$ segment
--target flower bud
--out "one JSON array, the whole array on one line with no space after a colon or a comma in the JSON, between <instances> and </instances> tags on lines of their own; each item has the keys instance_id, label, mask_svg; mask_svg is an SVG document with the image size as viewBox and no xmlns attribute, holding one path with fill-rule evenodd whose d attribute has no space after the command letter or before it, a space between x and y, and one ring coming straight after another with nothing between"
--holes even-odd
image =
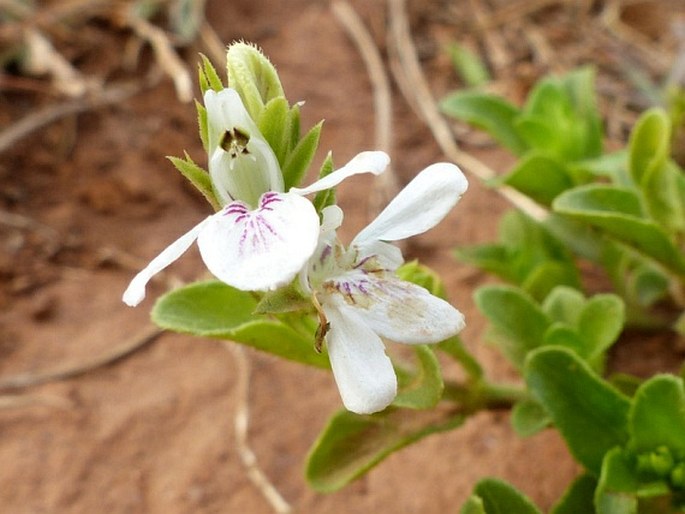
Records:
<instances>
[{"instance_id":1,"label":"flower bud","mask_svg":"<svg viewBox=\"0 0 685 514\"><path fill-rule=\"evenodd\" d=\"M237 91L246 107L251 118L257 120L265 105L271 99L284 96L284 92L279 78L275 68L264 54L255 46L242 42L236 42L229 46L227 54L228 85Z\"/></svg>"}]
</instances>

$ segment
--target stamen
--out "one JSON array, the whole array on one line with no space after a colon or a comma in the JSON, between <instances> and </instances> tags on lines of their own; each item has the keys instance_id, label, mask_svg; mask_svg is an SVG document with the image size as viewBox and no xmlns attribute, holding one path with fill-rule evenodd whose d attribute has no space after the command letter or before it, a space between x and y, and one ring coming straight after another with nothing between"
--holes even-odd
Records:
<instances>
[{"instance_id":1,"label":"stamen","mask_svg":"<svg viewBox=\"0 0 685 514\"><path fill-rule=\"evenodd\" d=\"M247 148L250 138L249 134L236 127L225 131L221 137L219 145L224 151L228 152L233 159L237 158L240 155L247 155L250 153Z\"/></svg>"}]
</instances>

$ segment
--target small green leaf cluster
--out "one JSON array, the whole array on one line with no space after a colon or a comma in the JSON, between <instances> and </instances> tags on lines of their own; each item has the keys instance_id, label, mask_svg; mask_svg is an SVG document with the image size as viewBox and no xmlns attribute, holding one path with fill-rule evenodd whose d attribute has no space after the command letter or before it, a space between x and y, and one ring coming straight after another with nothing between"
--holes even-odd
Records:
<instances>
[{"instance_id":1,"label":"small green leaf cluster","mask_svg":"<svg viewBox=\"0 0 685 514\"><path fill-rule=\"evenodd\" d=\"M565 348L552 346L535 350L527 356L524 373L530 392L563 436L572 454L586 470L569 488L566 493L552 510L552 514L577 513L622 514L682 512L685 506L685 391L682 378L669 375L656 375L639 386L631 398L602 378L574 352ZM496 505L507 505L512 513L540 512L527 504L522 495L505 484L487 480L481 482L461 512L492 513L501 512Z\"/></svg>"},{"instance_id":2,"label":"small green leaf cluster","mask_svg":"<svg viewBox=\"0 0 685 514\"><path fill-rule=\"evenodd\" d=\"M682 332L685 318L679 318L685 306L682 293L685 282L685 173L671 157L672 119L663 109L655 108L644 113L635 125L626 148L609 154L603 151L603 136L594 93L594 74L590 68L584 68L560 77L546 78L535 86L524 106L519 108L500 97L477 90L453 93L443 100L442 107L447 114L481 127L519 158L511 170L494 183L515 188L548 210L548 215L542 220L531 220L521 213L507 214L501 222L498 243L460 249L458 257L521 287L537 299L543 299L556 283L580 288L577 259L590 260L602 269L627 305L627 324L657 327L670 326Z\"/></svg>"},{"instance_id":3,"label":"small green leaf cluster","mask_svg":"<svg viewBox=\"0 0 685 514\"><path fill-rule=\"evenodd\" d=\"M562 77L545 79L535 86L522 109L501 98L476 90L454 93L442 102L444 112L480 127L519 158L511 170L494 184L513 187L545 208L549 214L540 220L512 210L501 219L498 242L457 250L458 257L511 283L484 287L475 294L476 303L490 323L488 337L524 377L527 393L514 405L511 418L515 431L525 437L553 425L562 435L572 455L585 469L550 512L554 514L580 513L623 514L685 512L685 393L682 377L659 374L643 382L627 376L603 379L607 350L618 340L625 323L655 329L675 329L685 334L683 287L685 283L685 175L671 155L673 117L658 107L645 112L635 124L625 149L605 154L591 70L584 68ZM540 510L514 488L498 480L486 479L478 484L461 513L536 513ZM603 269L614 288L613 294L583 295L580 262L589 261Z\"/></svg>"},{"instance_id":4,"label":"small green leaf cluster","mask_svg":"<svg viewBox=\"0 0 685 514\"><path fill-rule=\"evenodd\" d=\"M554 347L567 349L592 368L599 371L603 369L607 351L617 339L623 327L624 309L622 301L614 294L599 294L587 299L576 289L563 286L555 287L542 302L538 303L521 289L511 286L487 286L478 290L475 297L477 305L490 322L489 338L518 370L523 372L530 354L539 348ZM512 413L512 425L521 436L529 436L548 426L550 419L547 412L534 397L527 397L515 404Z\"/></svg>"}]
</instances>

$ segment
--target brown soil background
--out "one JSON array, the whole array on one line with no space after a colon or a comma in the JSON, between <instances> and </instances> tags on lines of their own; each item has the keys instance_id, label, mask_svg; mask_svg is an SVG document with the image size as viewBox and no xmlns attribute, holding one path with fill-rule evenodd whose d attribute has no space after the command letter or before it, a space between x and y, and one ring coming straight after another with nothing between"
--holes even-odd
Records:
<instances>
[{"instance_id":1,"label":"brown soil background","mask_svg":"<svg viewBox=\"0 0 685 514\"><path fill-rule=\"evenodd\" d=\"M168 79L115 105L63 119L30 135L0 157L0 200L3 211L34 220L25 227L0 222L0 380L22 373L37 373L104 354L145 330L151 301L165 290L162 280L155 283L145 304L130 310L119 299L133 272L210 211L163 156L187 152L203 164L193 105L179 103ZM238 397L236 360L221 342L165 333L129 356L76 377L13 391L0 413L0 513L267 513L273 511L247 476L235 446L234 418ZM308 488L302 475L307 452L325 422L341 406L332 377L325 373L250 351L249 442L261 468L297 512L456 512L479 477L496 476L510 481L547 509L578 471L557 434L550 430L524 441L513 434L506 414L481 414L451 433L432 436L390 457L363 479L332 495L318 495ZM290 101L303 100L304 128L325 117L321 150L332 149L338 164L373 145L373 96L365 65L326 1L237 0L208 2L207 18L224 43L240 38L258 43L277 66ZM513 372L482 339L484 324L471 299L472 290L488 278L451 259L454 246L491 240L506 202L472 178L469 191L443 224L406 247L406 258L418 257L443 274L452 302L468 316L464 339L496 380L513 380ZM472 17L473 2L411 2L412 29L426 70L438 97L458 85L441 45L460 38L460 13ZM399 182L405 183L424 166L444 158L431 136L395 89L392 159ZM90 48L77 52L80 68L107 79L119 77L115 67L128 36L95 22L83 29ZM360 176L339 187L340 203L347 215L342 237L350 237L374 216L368 201L374 181ZM43 94L8 89L0 94L0 122L4 126L54 99ZM504 89L514 99L520 98L534 78L555 66L510 67ZM384 2L355 2L384 52ZM482 146L482 140L464 132L469 148L500 172L506 170L510 158ZM174 265L170 273L190 281L204 269L195 248ZM184 50L185 61L193 68L200 46ZM659 2L666 9L682 9L682 3ZM553 10L542 14L550 19L566 15ZM446 363L446 374L455 374L455 365ZM584 53L567 58L582 62Z\"/></svg>"}]
</instances>

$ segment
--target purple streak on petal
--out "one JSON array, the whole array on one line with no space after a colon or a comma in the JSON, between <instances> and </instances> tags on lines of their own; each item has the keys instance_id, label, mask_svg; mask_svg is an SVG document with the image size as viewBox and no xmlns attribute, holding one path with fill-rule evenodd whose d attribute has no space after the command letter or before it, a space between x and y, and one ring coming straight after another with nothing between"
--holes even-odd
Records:
<instances>
[{"instance_id":1,"label":"purple streak on petal","mask_svg":"<svg viewBox=\"0 0 685 514\"><path fill-rule=\"evenodd\" d=\"M260 206L260 210L265 210L272 211L273 209L269 205L275 202L280 202L283 200L279 196L279 194L275 192L268 192L261 196Z\"/></svg>"},{"instance_id":2,"label":"purple streak on petal","mask_svg":"<svg viewBox=\"0 0 685 514\"><path fill-rule=\"evenodd\" d=\"M239 249L239 256L245 255L246 244L250 245L251 253L263 253L267 251L270 244L273 239L283 240L282 236L278 233L272 224L263 216L260 214L261 210L248 212L237 217L235 221L243 223L242 231L238 241Z\"/></svg>"},{"instance_id":3,"label":"purple streak on petal","mask_svg":"<svg viewBox=\"0 0 685 514\"><path fill-rule=\"evenodd\" d=\"M319 260L319 261L322 265L326 259L327 260L330 255L331 255L332 251L332 246L327 244L321 253Z\"/></svg>"},{"instance_id":4,"label":"purple streak on petal","mask_svg":"<svg viewBox=\"0 0 685 514\"><path fill-rule=\"evenodd\" d=\"M354 268L357 269L361 267L369 260L374 257L376 256L374 255L370 255L363 258L363 259L354 265Z\"/></svg>"}]
</instances>

